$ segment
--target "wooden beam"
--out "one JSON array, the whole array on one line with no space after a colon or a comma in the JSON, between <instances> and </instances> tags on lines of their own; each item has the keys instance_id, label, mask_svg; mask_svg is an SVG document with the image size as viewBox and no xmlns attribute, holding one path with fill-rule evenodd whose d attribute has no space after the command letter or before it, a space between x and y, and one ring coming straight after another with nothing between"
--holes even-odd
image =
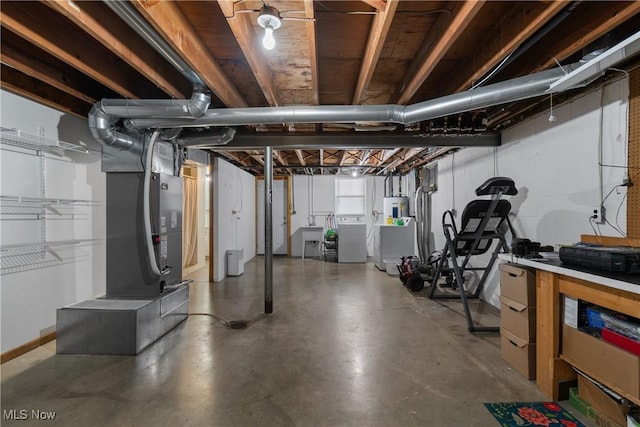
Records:
<instances>
[{"instance_id":1,"label":"wooden beam","mask_svg":"<svg viewBox=\"0 0 640 427\"><path fill-rule=\"evenodd\" d=\"M383 164L387 161L389 160L389 158L397 153L402 149L400 148L394 148L396 149L388 150L384 150L384 154L382 158L378 163L376 166L379 166Z\"/></svg>"},{"instance_id":2,"label":"wooden beam","mask_svg":"<svg viewBox=\"0 0 640 427\"><path fill-rule=\"evenodd\" d=\"M496 66L506 57L529 38L567 5L565 1L553 1L546 3L547 7L543 12L532 18L529 14L519 13L515 16L510 16L502 20L500 32L506 35L513 34L513 36L506 39L493 35L487 36L484 43L481 43L484 52L495 52L492 56L486 60L481 64L469 66L470 69L475 71L453 91L457 92L469 89L473 83L479 79Z\"/></svg>"},{"instance_id":3,"label":"wooden beam","mask_svg":"<svg viewBox=\"0 0 640 427\"><path fill-rule=\"evenodd\" d=\"M364 150L360 152L359 166L363 166L369 159L371 154L371 150Z\"/></svg>"},{"instance_id":4,"label":"wooden beam","mask_svg":"<svg viewBox=\"0 0 640 427\"><path fill-rule=\"evenodd\" d=\"M262 51L262 45L256 34L253 21L251 15L240 13L234 13L234 2L229 0L224 0L217 2L227 20L230 28L235 36L240 47L258 83L261 88L268 103L272 106L278 106L279 104L277 91L273 79L273 74Z\"/></svg>"},{"instance_id":5,"label":"wooden beam","mask_svg":"<svg viewBox=\"0 0 640 427\"><path fill-rule=\"evenodd\" d=\"M417 167L421 166L438 158L442 156L450 151L455 150L458 148L456 147L442 147L425 156L418 162L413 165L413 167Z\"/></svg>"},{"instance_id":6,"label":"wooden beam","mask_svg":"<svg viewBox=\"0 0 640 427\"><path fill-rule=\"evenodd\" d=\"M136 8L153 26L187 63L203 80L207 85L227 107L246 107L247 105L235 86L212 56L207 47L174 2L165 1L135 0L132 3Z\"/></svg>"},{"instance_id":7,"label":"wooden beam","mask_svg":"<svg viewBox=\"0 0 640 427\"><path fill-rule=\"evenodd\" d=\"M246 160L240 159L235 153L226 151L218 151L218 153L229 159L238 163L246 167L248 166Z\"/></svg>"},{"instance_id":8,"label":"wooden beam","mask_svg":"<svg viewBox=\"0 0 640 427\"><path fill-rule=\"evenodd\" d=\"M283 159L282 154L280 150L273 150L273 155L276 160L282 165L285 166L288 164L284 158Z\"/></svg>"},{"instance_id":9,"label":"wooden beam","mask_svg":"<svg viewBox=\"0 0 640 427\"><path fill-rule=\"evenodd\" d=\"M302 150L298 149L295 150L299 163L301 164L299 165L306 166L306 163L304 157L302 153Z\"/></svg>"},{"instance_id":10,"label":"wooden beam","mask_svg":"<svg viewBox=\"0 0 640 427\"><path fill-rule=\"evenodd\" d=\"M373 20L369 33L368 40L361 67L355 92L353 99L353 105L361 104L372 78L392 22L400 0L387 0L386 9L380 10Z\"/></svg>"},{"instance_id":11,"label":"wooden beam","mask_svg":"<svg viewBox=\"0 0 640 427\"><path fill-rule=\"evenodd\" d=\"M264 165L264 155L255 150L250 150L252 151L248 151L248 153L250 156L252 158L262 165L263 167Z\"/></svg>"},{"instance_id":12,"label":"wooden beam","mask_svg":"<svg viewBox=\"0 0 640 427\"><path fill-rule=\"evenodd\" d=\"M542 66L536 68L533 72L540 71L556 65L556 60L561 62L574 53L579 51L602 36L608 33L617 26L626 21L640 12L640 1L634 1L630 2L610 2L613 4L619 4L622 9L611 12L608 18L598 23L595 27L588 31L580 32L581 36L565 46L559 51L555 53L553 57L548 59Z\"/></svg>"},{"instance_id":13,"label":"wooden beam","mask_svg":"<svg viewBox=\"0 0 640 427\"><path fill-rule=\"evenodd\" d=\"M411 77L409 82L399 98L398 103L404 104L410 101L413 96L419 89L445 55L449 48L453 45L460 35L482 7L485 1L483 0L467 0L460 8L453 18L450 24L441 35L436 43L420 66L416 74Z\"/></svg>"},{"instance_id":14,"label":"wooden beam","mask_svg":"<svg viewBox=\"0 0 640 427\"><path fill-rule=\"evenodd\" d=\"M420 147L418 148L413 148L405 149L403 153L399 157L399 158L395 160L385 167L381 172L390 169L392 170L397 168L411 159L424 150L425 148Z\"/></svg>"},{"instance_id":15,"label":"wooden beam","mask_svg":"<svg viewBox=\"0 0 640 427\"><path fill-rule=\"evenodd\" d=\"M349 155L349 150L343 150L343 152L341 158L339 162L339 166L343 166L345 161Z\"/></svg>"},{"instance_id":16,"label":"wooden beam","mask_svg":"<svg viewBox=\"0 0 640 427\"><path fill-rule=\"evenodd\" d=\"M381 0L362 0L363 2L376 9L380 11L385 11L389 4L390 3L394 1L395 0L387 0L389 1Z\"/></svg>"},{"instance_id":17,"label":"wooden beam","mask_svg":"<svg viewBox=\"0 0 640 427\"><path fill-rule=\"evenodd\" d=\"M43 1L43 3L68 19L99 42L106 48L119 57L169 95L176 98L182 98L186 95L164 74L174 71L169 64L162 60L159 55L138 37L134 33L122 20L107 20L109 15L103 15L97 20L84 9L96 4L92 2L50 1Z\"/></svg>"},{"instance_id":18,"label":"wooden beam","mask_svg":"<svg viewBox=\"0 0 640 427\"><path fill-rule=\"evenodd\" d=\"M63 112L68 113L81 118L86 118L92 104L87 103L65 93L36 79L6 65L2 64L0 68L0 87L9 91L38 103L42 104ZM8 108L5 104L4 108Z\"/></svg>"},{"instance_id":19,"label":"wooden beam","mask_svg":"<svg viewBox=\"0 0 640 427\"><path fill-rule=\"evenodd\" d=\"M315 105L319 104L319 76L318 72L317 49L315 17L315 13L313 4L313 0L304 0L304 8L306 21L305 22L306 36L307 36L309 52L312 92L311 99Z\"/></svg>"},{"instance_id":20,"label":"wooden beam","mask_svg":"<svg viewBox=\"0 0 640 427\"><path fill-rule=\"evenodd\" d=\"M2 46L1 59L2 63L23 73L31 77L41 81L57 89L88 103L94 104L97 100L75 86L76 81L71 79L61 70L47 63L41 62L37 56L27 54L24 50L7 43L7 39L13 36L13 33L7 32L8 34L2 38Z\"/></svg>"},{"instance_id":21,"label":"wooden beam","mask_svg":"<svg viewBox=\"0 0 640 427\"><path fill-rule=\"evenodd\" d=\"M124 97L133 98L139 98L134 91L130 76L124 74L120 65L116 63L115 56L112 60L102 55L99 51L84 43L78 43L80 36L73 31L67 30L46 31L56 17L37 14L31 14L27 8L21 8L19 4L4 2L0 11L0 21L2 26L48 53L91 77ZM50 11L51 16L56 12Z\"/></svg>"}]
</instances>

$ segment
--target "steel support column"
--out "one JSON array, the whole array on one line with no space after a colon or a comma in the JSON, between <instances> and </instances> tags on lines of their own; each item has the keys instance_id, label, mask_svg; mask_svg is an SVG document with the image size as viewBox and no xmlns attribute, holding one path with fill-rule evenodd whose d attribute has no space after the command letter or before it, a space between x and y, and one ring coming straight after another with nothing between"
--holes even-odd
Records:
<instances>
[{"instance_id":1,"label":"steel support column","mask_svg":"<svg viewBox=\"0 0 640 427\"><path fill-rule=\"evenodd\" d=\"M265 279L265 313L269 314L273 312L273 234L272 211L272 194L273 172L273 158L271 146L265 147L264 162L264 188L265 192L264 196L265 204Z\"/></svg>"}]
</instances>

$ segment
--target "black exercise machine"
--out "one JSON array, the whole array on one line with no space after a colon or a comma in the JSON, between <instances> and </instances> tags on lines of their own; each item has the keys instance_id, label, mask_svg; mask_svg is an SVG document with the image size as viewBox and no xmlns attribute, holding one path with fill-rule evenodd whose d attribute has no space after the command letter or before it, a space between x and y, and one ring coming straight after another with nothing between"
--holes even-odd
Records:
<instances>
[{"instance_id":1,"label":"black exercise machine","mask_svg":"<svg viewBox=\"0 0 640 427\"><path fill-rule=\"evenodd\" d=\"M472 200L463 210L460 230L456 227L453 212L449 210L445 211L442 218L442 223L446 244L441 254L431 281L428 297L432 299L462 299L469 332L495 332L500 330L498 326L475 326L468 305L468 299L478 299L487 278L500 252L509 250L505 236L508 229L515 238L514 229L508 217L511 207L510 201L500 198L504 195L517 195L517 190L513 180L505 177L495 177L489 179L475 190L477 196L491 195L491 199ZM488 252L494 240L498 241L487 265L483 267L473 267L468 264L472 257ZM482 275L473 292L465 287L464 273L468 271L483 271ZM459 289L459 294L438 292L439 285ZM444 285L440 283L442 278L446 279Z\"/></svg>"}]
</instances>

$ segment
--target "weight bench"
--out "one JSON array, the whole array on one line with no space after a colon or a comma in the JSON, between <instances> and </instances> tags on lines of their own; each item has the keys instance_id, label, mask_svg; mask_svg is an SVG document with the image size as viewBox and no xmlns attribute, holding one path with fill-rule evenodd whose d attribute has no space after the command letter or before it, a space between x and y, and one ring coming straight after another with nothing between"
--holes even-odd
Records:
<instances>
[{"instance_id":1,"label":"weight bench","mask_svg":"<svg viewBox=\"0 0 640 427\"><path fill-rule=\"evenodd\" d=\"M499 332L499 326L475 326L468 305L468 299L478 299L485 283L498 255L502 251L509 251L505 236L508 229L515 236L514 230L508 217L511 207L510 201L500 198L504 195L517 195L517 190L512 179L504 177L495 177L487 180L475 190L477 196L491 195L491 199L472 200L463 210L460 230L456 226L452 210L445 211L442 217L443 230L446 241L445 247L441 254L433 277L428 295L432 299L462 299L469 332ZM498 242L487 265L482 267L473 267L468 264L471 258L488 252L494 240ZM473 292L465 287L464 273L468 271L482 271L483 273ZM437 292L440 285L440 279L446 274L445 286L459 289L459 294Z\"/></svg>"}]
</instances>

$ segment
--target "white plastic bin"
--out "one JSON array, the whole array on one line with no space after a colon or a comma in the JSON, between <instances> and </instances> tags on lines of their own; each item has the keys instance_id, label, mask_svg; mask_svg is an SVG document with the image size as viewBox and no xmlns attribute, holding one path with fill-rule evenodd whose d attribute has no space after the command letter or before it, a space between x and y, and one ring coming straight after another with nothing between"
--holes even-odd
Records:
<instances>
[{"instance_id":1,"label":"white plastic bin","mask_svg":"<svg viewBox=\"0 0 640 427\"><path fill-rule=\"evenodd\" d=\"M226 251L227 263L227 276L238 276L244 274L243 249L233 249Z\"/></svg>"}]
</instances>

